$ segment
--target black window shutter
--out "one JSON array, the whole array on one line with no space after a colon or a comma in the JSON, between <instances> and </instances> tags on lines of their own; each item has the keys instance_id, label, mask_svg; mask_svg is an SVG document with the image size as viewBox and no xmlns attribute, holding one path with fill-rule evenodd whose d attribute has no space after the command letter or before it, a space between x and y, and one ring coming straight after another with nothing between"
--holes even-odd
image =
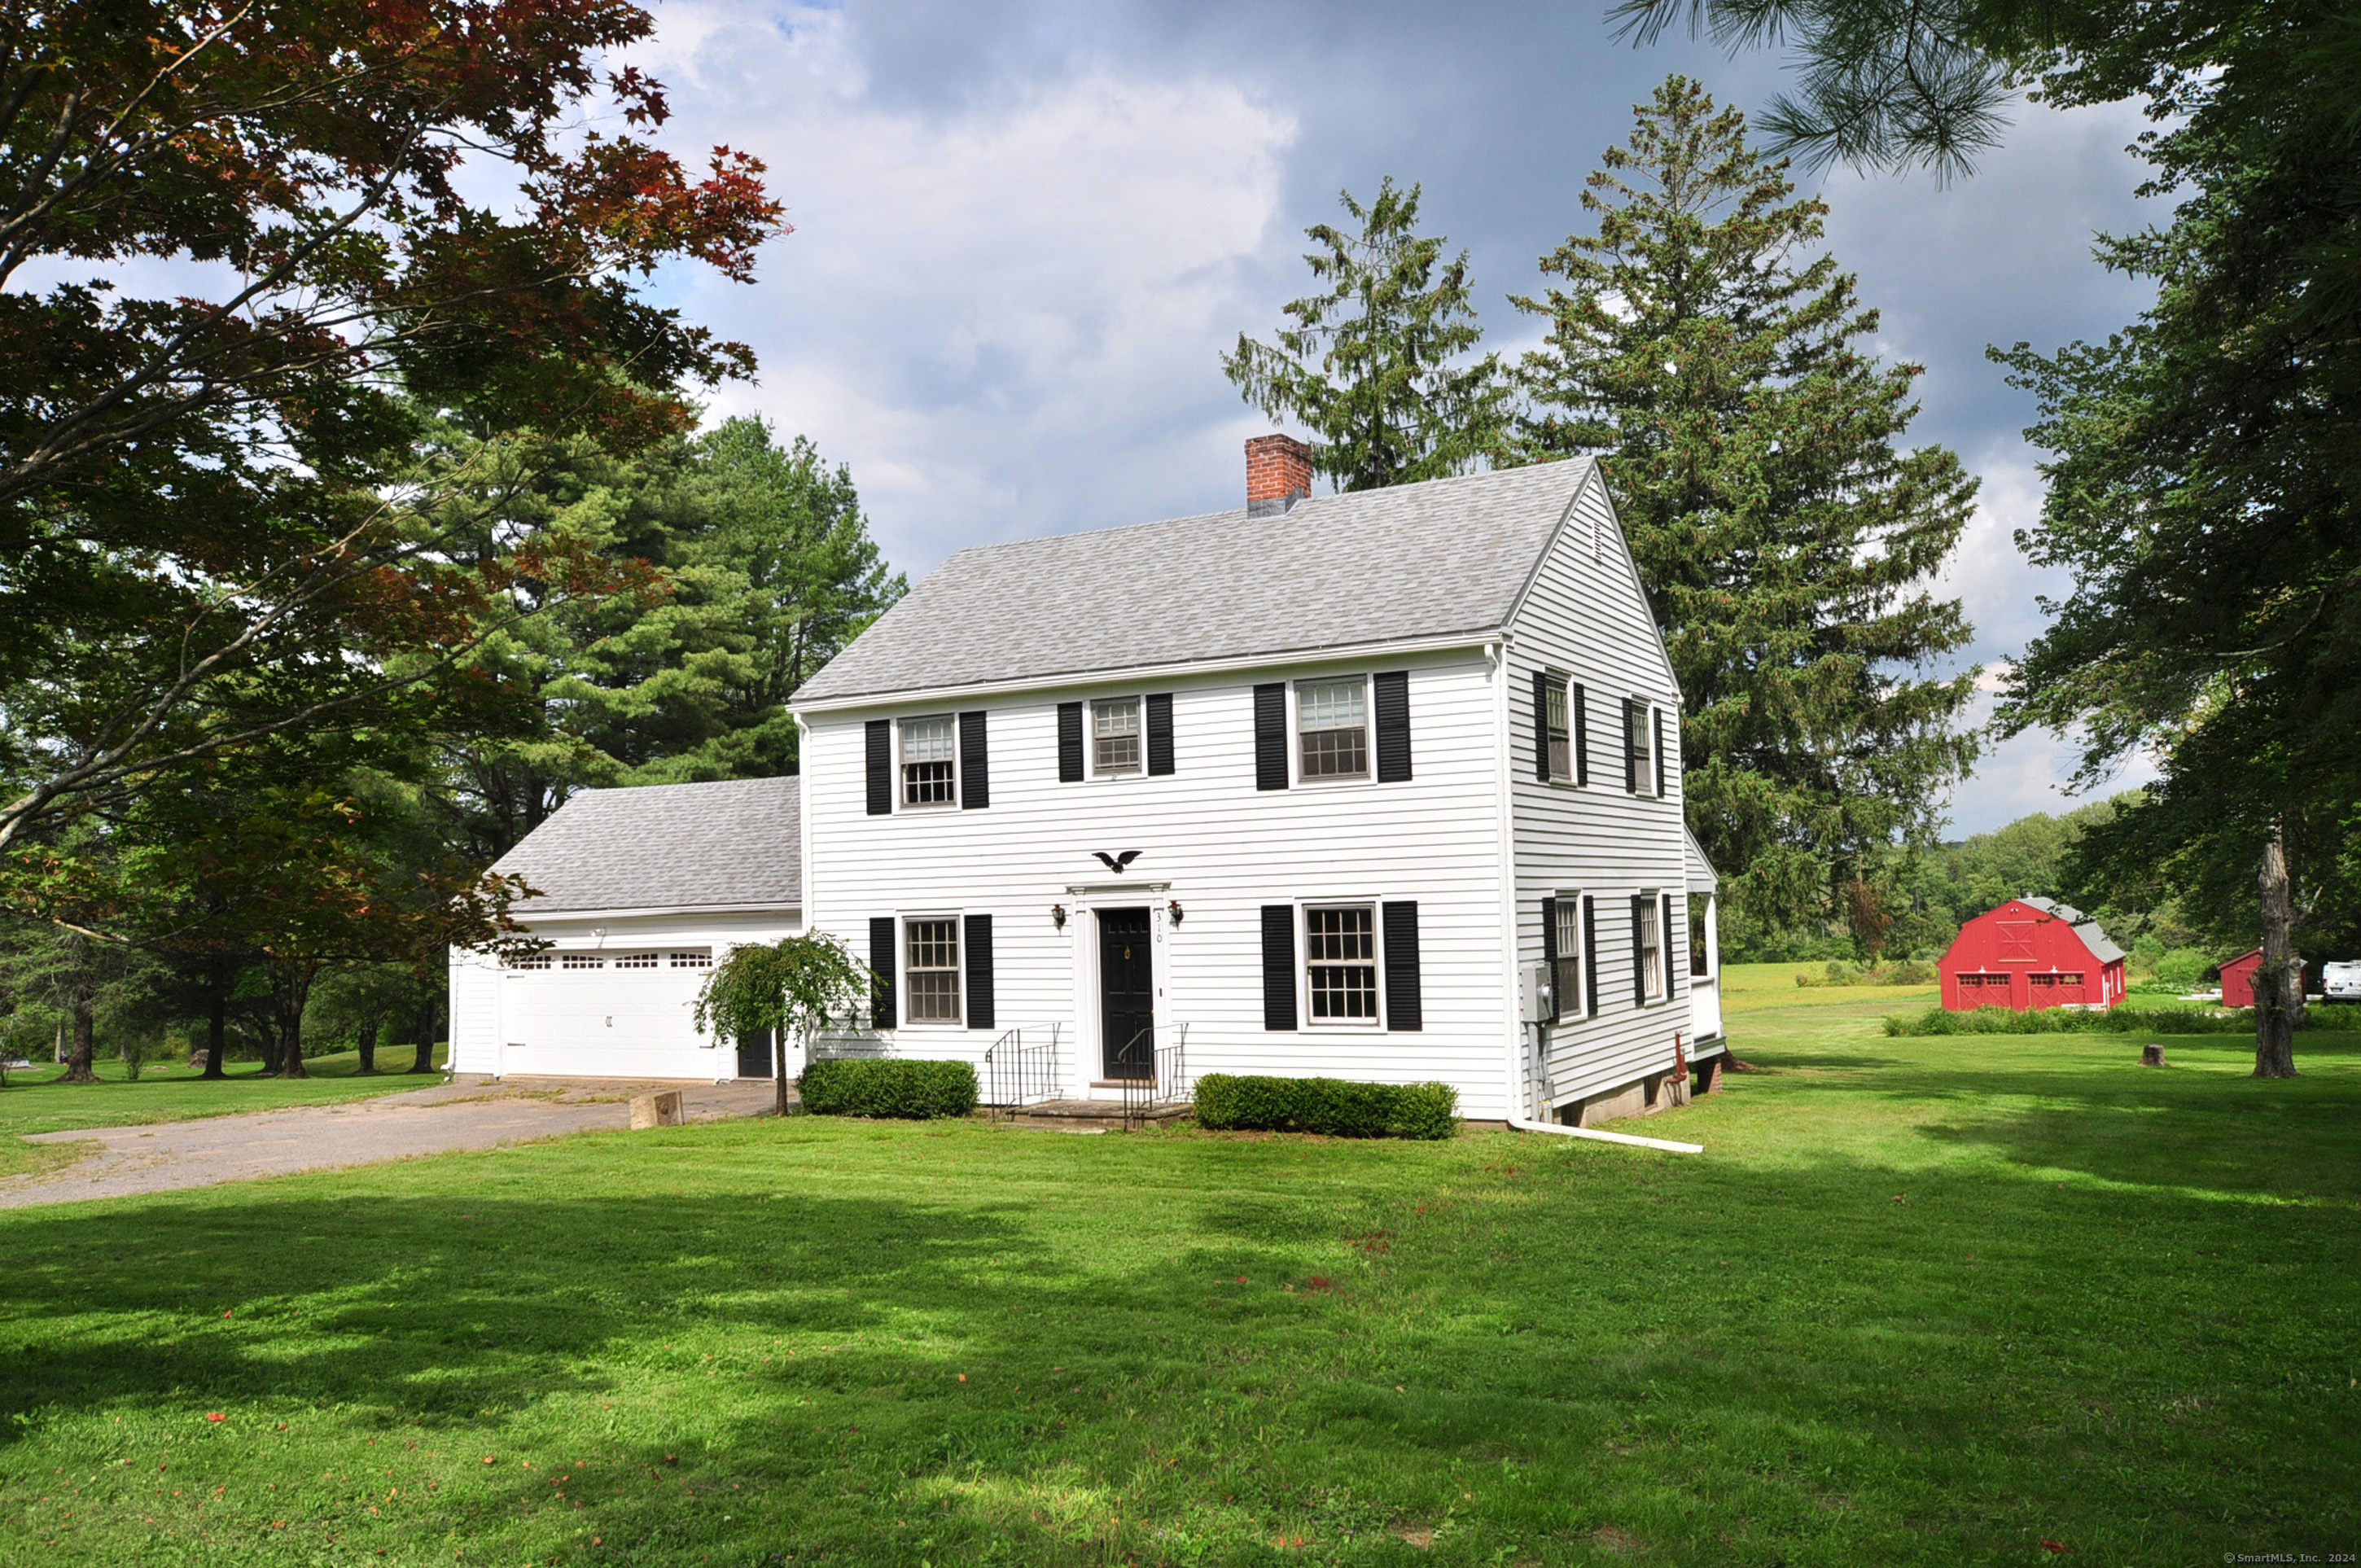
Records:
<instances>
[{"instance_id":1,"label":"black window shutter","mask_svg":"<svg viewBox=\"0 0 2361 1568\"><path fill-rule=\"evenodd\" d=\"M1660 797L1666 795L1666 729L1664 709L1654 707L1652 711L1653 716L1653 750L1655 794Z\"/></svg>"},{"instance_id":2,"label":"black window shutter","mask_svg":"<svg viewBox=\"0 0 2361 1568\"><path fill-rule=\"evenodd\" d=\"M1631 942L1633 958L1634 994L1635 1006L1643 1006L1645 1003L1645 961L1642 948L1643 912L1647 901L1643 895L1634 895L1631 900Z\"/></svg>"},{"instance_id":3,"label":"black window shutter","mask_svg":"<svg viewBox=\"0 0 2361 1568\"><path fill-rule=\"evenodd\" d=\"M1172 775L1175 772L1172 695L1169 694L1149 694L1145 699L1147 771L1149 775Z\"/></svg>"},{"instance_id":4,"label":"black window shutter","mask_svg":"<svg viewBox=\"0 0 2361 1568\"><path fill-rule=\"evenodd\" d=\"M1284 684L1273 683L1253 687L1255 728L1257 788L1261 791L1280 790L1288 788L1288 748L1286 729L1286 696ZM1290 1021L1292 1014L1292 992L1290 981ZM1291 1020L1285 1027L1293 1028Z\"/></svg>"},{"instance_id":5,"label":"black window shutter","mask_svg":"<svg viewBox=\"0 0 2361 1568\"><path fill-rule=\"evenodd\" d=\"M892 812L893 798L891 720L869 720L865 726L866 777L866 810L868 815L886 815Z\"/></svg>"},{"instance_id":6,"label":"black window shutter","mask_svg":"<svg viewBox=\"0 0 2361 1568\"><path fill-rule=\"evenodd\" d=\"M1585 785L1589 783L1586 691L1583 685L1576 684L1571 686L1571 701L1573 710L1576 784Z\"/></svg>"},{"instance_id":7,"label":"black window shutter","mask_svg":"<svg viewBox=\"0 0 2361 1568\"><path fill-rule=\"evenodd\" d=\"M873 972L871 1001L871 1022L873 1029L891 1029L896 1026L895 988L896 960L896 919L891 916L871 917L869 924L870 967Z\"/></svg>"},{"instance_id":8,"label":"black window shutter","mask_svg":"<svg viewBox=\"0 0 2361 1568\"><path fill-rule=\"evenodd\" d=\"M972 1029L991 1029L995 1027L994 976L993 938L993 916L989 914L968 914L964 918L966 1005L967 1026Z\"/></svg>"},{"instance_id":9,"label":"black window shutter","mask_svg":"<svg viewBox=\"0 0 2361 1568\"><path fill-rule=\"evenodd\" d=\"M1549 676L1545 671L1535 670L1532 677L1532 718L1535 750L1535 775L1538 782L1548 783L1552 778L1548 742L1548 696Z\"/></svg>"},{"instance_id":10,"label":"black window shutter","mask_svg":"<svg viewBox=\"0 0 2361 1568\"><path fill-rule=\"evenodd\" d=\"M1662 896L1660 934L1666 982L1666 995L1669 999L1673 992L1670 981L1672 975L1679 971L1675 965L1675 954L1673 916L1673 898L1667 894Z\"/></svg>"},{"instance_id":11,"label":"black window shutter","mask_svg":"<svg viewBox=\"0 0 2361 1568\"><path fill-rule=\"evenodd\" d=\"M1639 705L1634 699L1627 698L1623 702L1625 782L1626 792L1636 793L1638 789L1637 765L1641 751Z\"/></svg>"},{"instance_id":12,"label":"black window shutter","mask_svg":"<svg viewBox=\"0 0 2361 1568\"><path fill-rule=\"evenodd\" d=\"M1061 782L1080 782L1083 777L1082 703L1067 702L1058 705L1058 755L1059 777Z\"/></svg>"},{"instance_id":13,"label":"black window shutter","mask_svg":"<svg viewBox=\"0 0 2361 1568\"><path fill-rule=\"evenodd\" d=\"M1384 955L1385 1003L1389 1031L1413 1032L1423 1030L1417 904L1413 901L1385 902L1381 906Z\"/></svg>"},{"instance_id":14,"label":"black window shutter","mask_svg":"<svg viewBox=\"0 0 2361 1568\"><path fill-rule=\"evenodd\" d=\"M961 784L961 805L962 809L981 809L990 806L986 713L979 710L961 713L958 718Z\"/></svg>"},{"instance_id":15,"label":"black window shutter","mask_svg":"<svg viewBox=\"0 0 2361 1568\"><path fill-rule=\"evenodd\" d=\"M1596 1016L1598 1011L1598 955L1594 901L1588 894L1582 897L1582 932L1586 1015Z\"/></svg>"},{"instance_id":16,"label":"black window shutter","mask_svg":"<svg viewBox=\"0 0 2361 1568\"><path fill-rule=\"evenodd\" d=\"M1283 904L1261 905L1261 927L1265 1029L1295 1031L1297 1025L1294 948L1294 906Z\"/></svg>"},{"instance_id":17,"label":"black window shutter","mask_svg":"<svg viewBox=\"0 0 2361 1568\"><path fill-rule=\"evenodd\" d=\"M1412 776L1411 731L1406 672L1375 674L1372 681L1375 710L1376 779L1379 783L1409 781Z\"/></svg>"}]
</instances>

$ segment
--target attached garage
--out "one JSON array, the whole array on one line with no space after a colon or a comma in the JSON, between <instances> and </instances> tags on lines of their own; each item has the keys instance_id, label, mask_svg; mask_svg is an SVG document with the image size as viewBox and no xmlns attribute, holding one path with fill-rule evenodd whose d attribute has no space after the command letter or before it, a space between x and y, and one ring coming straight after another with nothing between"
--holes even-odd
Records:
<instances>
[{"instance_id":1,"label":"attached garage","mask_svg":"<svg viewBox=\"0 0 2361 1568\"><path fill-rule=\"evenodd\" d=\"M697 1031L693 1003L714 963L734 945L778 940L801 929L798 780L774 778L579 793L497 863L495 871L522 876L537 895L518 906L522 921L549 948L503 965L484 955L455 949L451 959L453 1070L494 1075L713 1080L771 1075L768 1040L724 1041Z\"/></svg>"}]
</instances>

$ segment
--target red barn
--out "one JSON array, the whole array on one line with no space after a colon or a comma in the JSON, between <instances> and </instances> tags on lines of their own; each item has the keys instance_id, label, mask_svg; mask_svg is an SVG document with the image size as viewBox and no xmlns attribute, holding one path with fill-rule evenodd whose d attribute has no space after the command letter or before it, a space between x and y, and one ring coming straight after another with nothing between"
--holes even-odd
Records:
<instances>
[{"instance_id":1,"label":"red barn","mask_svg":"<svg viewBox=\"0 0 2361 1568\"><path fill-rule=\"evenodd\" d=\"M2020 1012L2070 1003L2114 1006L2125 993L2125 955L2097 925L2074 909L2045 898L2026 897L2013 900L1966 923L1939 963L1944 1008L1951 1011L2005 1005Z\"/></svg>"},{"instance_id":2,"label":"red barn","mask_svg":"<svg viewBox=\"0 0 2361 1568\"><path fill-rule=\"evenodd\" d=\"M2262 961L2262 949L2256 948L2220 965L2221 997L2222 1006L2235 1008L2252 1007L2255 1003L2252 981Z\"/></svg>"}]
</instances>

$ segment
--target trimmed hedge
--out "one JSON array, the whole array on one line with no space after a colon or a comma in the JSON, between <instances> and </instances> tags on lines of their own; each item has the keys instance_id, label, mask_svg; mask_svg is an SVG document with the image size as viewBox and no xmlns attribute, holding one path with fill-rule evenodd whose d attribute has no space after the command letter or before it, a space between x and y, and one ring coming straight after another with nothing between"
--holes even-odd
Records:
<instances>
[{"instance_id":1,"label":"trimmed hedge","mask_svg":"<svg viewBox=\"0 0 2361 1568\"><path fill-rule=\"evenodd\" d=\"M836 1058L810 1063L797 1081L803 1108L815 1114L908 1119L929 1119L966 1116L978 1102L978 1084L973 1066L962 1061L898 1058Z\"/></svg>"},{"instance_id":2,"label":"trimmed hedge","mask_svg":"<svg viewBox=\"0 0 2361 1568\"><path fill-rule=\"evenodd\" d=\"M1452 1137L1457 1126L1455 1089L1437 1081L1399 1086L1330 1079L1209 1074L1195 1080L1194 1114L1201 1126L1216 1130L1295 1131L1337 1136L1442 1139Z\"/></svg>"},{"instance_id":3,"label":"trimmed hedge","mask_svg":"<svg viewBox=\"0 0 2361 1568\"><path fill-rule=\"evenodd\" d=\"M2021 1013L1994 1005L1960 1013L1934 1007L1916 1015L1890 1015L1883 1020L1886 1036L2067 1033L2188 1035L2251 1035L2256 1026L2252 1010L2190 1007L2146 1008L2120 1005L2102 1012L2051 1008ZM2307 1030L2349 1031L2361 1026L2361 1007L2314 1003L2309 1005L2302 1027Z\"/></svg>"}]
</instances>

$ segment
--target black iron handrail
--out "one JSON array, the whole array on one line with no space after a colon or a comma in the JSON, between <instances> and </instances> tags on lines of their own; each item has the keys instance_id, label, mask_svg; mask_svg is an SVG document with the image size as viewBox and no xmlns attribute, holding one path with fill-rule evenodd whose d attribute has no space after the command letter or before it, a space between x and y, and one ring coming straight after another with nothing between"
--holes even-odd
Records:
<instances>
[{"instance_id":1,"label":"black iron handrail","mask_svg":"<svg viewBox=\"0 0 2361 1568\"><path fill-rule=\"evenodd\" d=\"M1026 1105L1058 1098L1062 1091L1057 1052L1060 1025L1054 1024L1032 1028L1032 1043L1027 1044L1025 1027L1013 1028L1001 1036L984 1055L985 1102L994 1120L1019 1113Z\"/></svg>"},{"instance_id":2,"label":"black iron handrail","mask_svg":"<svg viewBox=\"0 0 2361 1568\"><path fill-rule=\"evenodd\" d=\"M1152 1072L1144 1078L1125 1078L1122 1090L1123 1126L1127 1131L1148 1121L1154 1112L1165 1106L1186 1102L1191 1092L1185 1058L1186 1024L1181 1024L1170 1044L1158 1045L1154 1026L1141 1030L1125 1048L1120 1060L1138 1060L1137 1048L1145 1039Z\"/></svg>"}]
</instances>

